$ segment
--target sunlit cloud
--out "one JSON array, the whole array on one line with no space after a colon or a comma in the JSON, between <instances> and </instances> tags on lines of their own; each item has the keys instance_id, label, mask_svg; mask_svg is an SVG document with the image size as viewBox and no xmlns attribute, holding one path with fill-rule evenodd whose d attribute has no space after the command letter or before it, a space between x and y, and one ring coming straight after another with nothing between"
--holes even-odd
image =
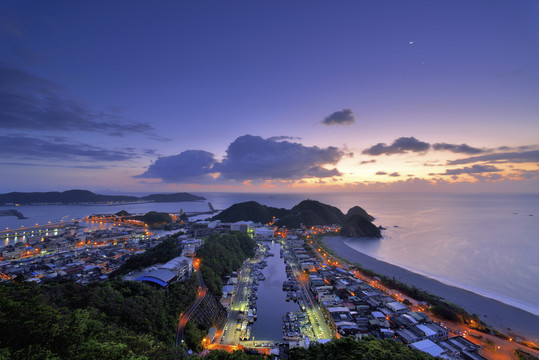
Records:
<instances>
[{"instance_id":1,"label":"sunlit cloud","mask_svg":"<svg viewBox=\"0 0 539 360\"><path fill-rule=\"evenodd\" d=\"M335 168L328 168L324 166L337 164L347 153L335 147L320 148L316 146L309 147L302 144L263 138L258 136L246 135L239 137L228 146L225 157L220 161L216 160L213 154L202 150L189 150L177 155L159 158L142 174L135 177L140 178L158 178L165 182L187 183L198 182L205 183L213 181L218 182L234 181L241 182L249 181L261 183L268 180L288 181L309 178L328 178L342 175L340 171Z\"/></svg>"}]
</instances>

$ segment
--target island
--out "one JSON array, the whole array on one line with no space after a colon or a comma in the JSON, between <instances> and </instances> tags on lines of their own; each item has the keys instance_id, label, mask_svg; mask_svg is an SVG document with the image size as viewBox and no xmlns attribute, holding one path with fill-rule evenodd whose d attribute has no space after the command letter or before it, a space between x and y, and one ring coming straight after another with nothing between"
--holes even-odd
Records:
<instances>
[{"instance_id":1,"label":"island","mask_svg":"<svg viewBox=\"0 0 539 360\"><path fill-rule=\"evenodd\" d=\"M0 194L0 205L28 205L37 204L41 205L52 204L95 204L118 203L141 202L185 202L205 200L203 197L184 192L180 193L164 194L153 194L141 197L120 195L99 195L87 190L70 190L62 192L15 192Z\"/></svg>"}]
</instances>

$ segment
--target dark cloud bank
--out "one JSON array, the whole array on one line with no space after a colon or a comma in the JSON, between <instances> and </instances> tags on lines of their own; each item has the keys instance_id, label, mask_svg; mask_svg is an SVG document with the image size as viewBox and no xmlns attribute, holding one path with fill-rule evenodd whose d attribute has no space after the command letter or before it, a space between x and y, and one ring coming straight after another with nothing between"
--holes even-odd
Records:
<instances>
[{"instance_id":1,"label":"dark cloud bank","mask_svg":"<svg viewBox=\"0 0 539 360\"><path fill-rule=\"evenodd\" d=\"M297 180L305 178L324 178L342 175L336 168L327 169L322 166L336 164L347 154L335 147L320 148L316 146L308 147L301 144L287 141L277 141L271 138L267 139L257 136L245 135L239 137L227 147L225 158L221 161L217 161L212 153L201 150L188 150L176 155L158 158L143 174L136 176L136 178L158 178L165 182L176 183L209 183L217 181L244 181L251 180L255 181L274 180Z\"/></svg>"},{"instance_id":2,"label":"dark cloud bank","mask_svg":"<svg viewBox=\"0 0 539 360\"><path fill-rule=\"evenodd\" d=\"M418 140L414 137L401 137L397 139L390 145L383 143L379 143L362 151L363 154L374 156L383 155L405 154L409 152L424 153L431 149L441 151L449 151L455 153L461 153L470 155L483 153L486 150L472 147L466 144L459 144L438 143L432 144Z\"/></svg>"},{"instance_id":3,"label":"dark cloud bank","mask_svg":"<svg viewBox=\"0 0 539 360\"><path fill-rule=\"evenodd\" d=\"M101 133L112 136L122 136L137 133L161 140L165 140L156 135L152 126L145 122L130 121L106 112L93 110L80 101L70 98L62 86L48 80L33 75L22 70L6 67L0 67L0 129L18 130L54 131L70 132L75 131L83 131Z\"/></svg>"},{"instance_id":4,"label":"dark cloud bank","mask_svg":"<svg viewBox=\"0 0 539 360\"><path fill-rule=\"evenodd\" d=\"M0 136L0 153L6 158L29 159L42 159L59 160L63 161L68 160L78 160L102 162L115 162L135 159L141 157L136 149L129 148L115 149L107 149L92 145L72 142L65 138L61 137L54 137L49 139L34 137L18 134L9 134L6 136Z\"/></svg>"}]
</instances>

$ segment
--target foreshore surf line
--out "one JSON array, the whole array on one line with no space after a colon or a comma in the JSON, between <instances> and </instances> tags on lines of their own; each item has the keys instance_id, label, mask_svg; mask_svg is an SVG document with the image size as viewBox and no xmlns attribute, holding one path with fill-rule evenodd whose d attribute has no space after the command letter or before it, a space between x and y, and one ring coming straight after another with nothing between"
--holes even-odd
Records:
<instances>
[{"instance_id":1,"label":"foreshore surf line","mask_svg":"<svg viewBox=\"0 0 539 360\"><path fill-rule=\"evenodd\" d=\"M505 297L499 294L493 293L480 288L469 285L429 272L382 258L370 253L361 251L360 249L355 248L353 244L354 240L358 240L358 238L350 238L344 240L346 245L363 254L374 258L379 261L385 262L406 270L443 283L443 284L469 291L478 295L498 301L505 304L522 310L537 316L539 316L539 307L532 304L526 303L513 298Z\"/></svg>"},{"instance_id":2,"label":"foreshore surf line","mask_svg":"<svg viewBox=\"0 0 539 360\"><path fill-rule=\"evenodd\" d=\"M513 334L531 340L539 339L539 316L516 307L456 286L446 284L440 281L378 259L358 251L347 244L345 237L331 236L323 239L325 245L341 258L353 264L358 263L363 267L379 274L394 278L399 281L426 291L435 295L440 296L450 302L460 306L472 314L476 314L486 323L501 332Z\"/></svg>"}]
</instances>

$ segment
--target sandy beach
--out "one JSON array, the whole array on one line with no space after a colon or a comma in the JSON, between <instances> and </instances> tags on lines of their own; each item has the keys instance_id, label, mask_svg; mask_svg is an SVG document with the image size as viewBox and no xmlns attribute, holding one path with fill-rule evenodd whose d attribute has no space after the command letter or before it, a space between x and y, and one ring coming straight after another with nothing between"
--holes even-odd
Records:
<instances>
[{"instance_id":1,"label":"sandy beach","mask_svg":"<svg viewBox=\"0 0 539 360\"><path fill-rule=\"evenodd\" d=\"M534 341L539 338L539 316L533 314L490 298L485 297L463 289L445 284L441 282L377 259L357 251L344 243L347 238L333 236L324 238L324 245L333 250L336 255L351 263L359 263L363 267L380 274L392 277L402 282L416 287L442 297L449 301L462 307L472 314L477 314L485 322L502 332L518 335Z\"/></svg>"}]
</instances>

